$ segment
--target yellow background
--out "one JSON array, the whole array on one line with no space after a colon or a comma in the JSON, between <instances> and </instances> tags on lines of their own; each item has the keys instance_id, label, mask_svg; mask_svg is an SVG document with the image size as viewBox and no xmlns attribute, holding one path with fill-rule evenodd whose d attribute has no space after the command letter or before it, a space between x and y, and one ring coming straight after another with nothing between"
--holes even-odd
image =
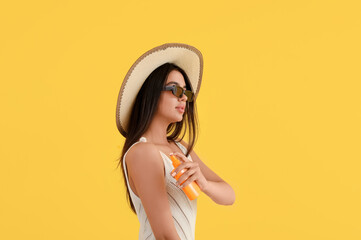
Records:
<instances>
[{"instance_id":1,"label":"yellow background","mask_svg":"<svg viewBox=\"0 0 361 240\"><path fill-rule=\"evenodd\" d=\"M218 205L205 195L199 197L196 230L196 239L293 240L316 239L361 239L361 179L360 124L361 6L359 1L226 1L5 1L0 4L0 79L1 135L0 150L0 239L108 239L138 239L139 222L126 203L125 190L117 163L124 140L116 128L115 117L116 102L122 81L128 69L143 52L167 42L188 43L198 48L204 56L204 75L197 103L200 123L200 134L195 151L205 163L233 187L236 193L236 203L231 206Z\"/></svg>"}]
</instances>

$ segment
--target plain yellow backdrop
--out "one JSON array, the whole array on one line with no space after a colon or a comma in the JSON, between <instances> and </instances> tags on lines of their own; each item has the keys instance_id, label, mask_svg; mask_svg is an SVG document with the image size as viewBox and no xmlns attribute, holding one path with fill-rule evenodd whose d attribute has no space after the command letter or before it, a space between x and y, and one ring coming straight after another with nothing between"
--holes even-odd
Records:
<instances>
[{"instance_id":1,"label":"plain yellow backdrop","mask_svg":"<svg viewBox=\"0 0 361 240\"><path fill-rule=\"evenodd\" d=\"M116 102L122 81L129 68L140 55L151 48L167 42L178 42L190 44L201 50L204 58L204 74L197 102L200 125L200 133L195 151L207 165L232 186L236 193L236 203L231 206L218 205L205 195L199 197L195 239L293 240L316 239L361 240L361 126L360 68L361 64L361 4L357 1L226 1L8 1L0 3L0 80L0 131L0 239L49 239L53 240L68 239L138 239L139 222L126 203L124 186L117 163L124 141L116 127L115 118Z\"/></svg>"}]
</instances>

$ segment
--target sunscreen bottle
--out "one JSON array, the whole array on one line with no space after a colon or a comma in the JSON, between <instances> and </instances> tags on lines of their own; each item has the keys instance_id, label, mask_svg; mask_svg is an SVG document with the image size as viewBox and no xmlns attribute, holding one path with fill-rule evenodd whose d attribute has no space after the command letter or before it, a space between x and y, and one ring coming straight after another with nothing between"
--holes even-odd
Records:
<instances>
[{"instance_id":1,"label":"sunscreen bottle","mask_svg":"<svg viewBox=\"0 0 361 240\"><path fill-rule=\"evenodd\" d=\"M185 185L182 189L190 200L194 200L196 198L200 195L201 191L197 183L193 181L194 182L192 182L186 186ZM175 169L177 167L181 164L181 161L174 155L170 155L170 159L172 160L172 163ZM177 180L178 180L181 175L186 171L187 171L186 169L182 169L178 174L173 177ZM187 179L180 183L183 184Z\"/></svg>"}]
</instances>

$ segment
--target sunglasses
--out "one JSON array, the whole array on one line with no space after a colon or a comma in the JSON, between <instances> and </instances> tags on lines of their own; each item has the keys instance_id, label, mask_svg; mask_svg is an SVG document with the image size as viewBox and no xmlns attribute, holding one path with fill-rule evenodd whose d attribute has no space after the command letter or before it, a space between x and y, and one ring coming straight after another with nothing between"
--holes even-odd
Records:
<instances>
[{"instance_id":1,"label":"sunglasses","mask_svg":"<svg viewBox=\"0 0 361 240\"><path fill-rule=\"evenodd\" d=\"M172 94L177 97L179 98L183 97L183 95L184 93L187 97L187 102L192 102L194 97L194 93L193 92L189 90L185 90L181 87L176 85L172 85L170 86L165 86L163 89L163 91L172 91Z\"/></svg>"}]
</instances>

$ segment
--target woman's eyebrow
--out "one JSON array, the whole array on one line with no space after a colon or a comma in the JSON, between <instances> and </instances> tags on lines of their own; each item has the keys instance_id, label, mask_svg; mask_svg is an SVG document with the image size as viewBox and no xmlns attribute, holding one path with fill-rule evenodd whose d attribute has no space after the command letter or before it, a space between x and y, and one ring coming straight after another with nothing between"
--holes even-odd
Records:
<instances>
[{"instance_id":1,"label":"woman's eyebrow","mask_svg":"<svg viewBox=\"0 0 361 240\"><path fill-rule=\"evenodd\" d=\"M179 86L179 83L173 81L168 83L165 85L174 84L175 84ZM186 88L186 85L183 87Z\"/></svg>"}]
</instances>

